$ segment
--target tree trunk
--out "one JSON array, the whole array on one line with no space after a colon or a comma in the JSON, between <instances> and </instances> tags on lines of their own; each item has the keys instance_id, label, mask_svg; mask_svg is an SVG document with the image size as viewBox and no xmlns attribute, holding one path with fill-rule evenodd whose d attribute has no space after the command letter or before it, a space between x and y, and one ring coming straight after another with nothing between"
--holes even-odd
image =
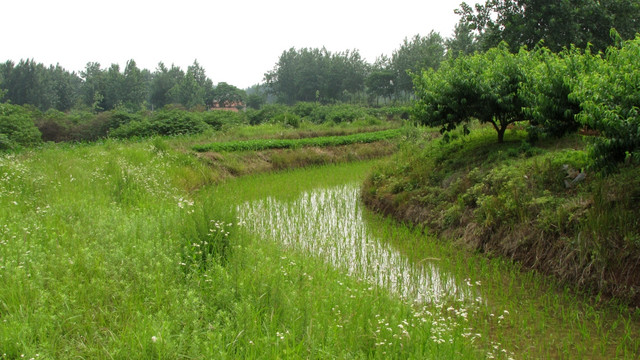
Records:
<instances>
[{"instance_id":1,"label":"tree trunk","mask_svg":"<svg viewBox=\"0 0 640 360\"><path fill-rule=\"evenodd\" d=\"M497 129L498 135L498 143L503 143L504 137L505 132L507 128L507 125L504 125Z\"/></svg>"}]
</instances>

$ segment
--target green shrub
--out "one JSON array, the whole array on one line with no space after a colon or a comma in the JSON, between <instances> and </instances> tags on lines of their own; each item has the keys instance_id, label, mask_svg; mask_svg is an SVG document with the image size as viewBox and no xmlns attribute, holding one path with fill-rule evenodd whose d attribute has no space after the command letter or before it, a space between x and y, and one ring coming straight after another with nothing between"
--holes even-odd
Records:
<instances>
[{"instance_id":1,"label":"green shrub","mask_svg":"<svg viewBox=\"0 0 640 360\"><path fill-rule=\"evenodd\" d=\"M58 110L50 109L35 119L35 123L41 133L41 137L43 141L48 141L59 142L72 140L70 130L73 126L66 114Z\"/></svg>"},{"instance_id":2,"label":"green shrub","mask_svg":"<svg viewBox=\"0 0 640 360\"><path fill-rule=\"evenodd\" d=\"M575 119L580 110L579 102L569 97L574 85L574 80L583 73L588 62L589 53L583 54L574 49L557 54L544 47L530 53L531 61L527 67L527 80L523 85L522 93L527 103L525 113L530 116L531 130L531 139L536 139L540 133L556 137L561 137L568 133L577 131L578 123Z\"/></svg>"},{"instance_id":3,"label":"green shrub","mask_svg":"<svg viewBox=\"0 0 640 360\"><path fill-rule=\"evenodd\" d=\"M11 150L18 146L17 145L17 144L11 140L10 140L6 134L0 133L0 151L7 150Z\"/></svg>"},{"instance_id":4,"label":"green shrub","mask_svg":"<svg viewBox=\"0 0 640 360\"><path fill-rule=\"evenodd\" d=\"M163 135L197 134L205 131L210 128L201 118L197 113L189 112L175 109L170 111L163 110L159 111L153 115L150 121L153 130L156 134Z\"/></svg>"},{"instance_id":5,"label":"green shrub","mask_svg":"<svg viewBox=\"0 0 640 360\"><path fill-rule=\"evenodd\" d=\"M213 128L219 130L225 125L236 125L244 123L245 119L244 114L239 112L230 111L224 110L217 110L213 111L209 111L202 113L202 120Z\"/></svg>"},{"instance_id":6,"label":"green shrub","mask_svg":"<svg viewBox=\"0 0 640 360\"><path fill-rule=\"evenodd\" d=\"M581 124L587 127L598 131L601 135L593 138L591 153L595 168L607 172L613 171L618 163L625 161L640 161L640 92L637 87L640 82L640 68L638 64L638 55L640 51L640 34L633 40L624 42L620 48L614 47L609 48L606 54L606 59L601 59L594 60L594 70L583 74L572 95L576 100L580 101L582 111L577 117Z\"/></svg>"},{"instance_id":7,"label":"green shrub","mask_svg":"<svg viewBox=\"0 0 640 360\"><path fill-rule=\"evenodd\" d=\"M357 106L344 104L332 106L326 118L326 121L331 121L335 123L348 122L354 122L355 120L359 120L364 119L370 116L364 108Z\"/></svg>"},{"instance_id":8,"label":"green shrub","mask_svg":"<svg viewBox=\"0 0 640 360\"><path fill-rule=\"evenodd\" d=\"M109 135L111 137L125 139L123 138L142 137L149 137L158 134L149 120L146 119L141 121L134 121L120 127L112 131Z\"/></svg>"},{"instance_id":9,"label":"green shrub","mask_svg":"<svg viewBox=\"0 0 640 360\"><path fill-rule=\"evenodd\" d=\"M0 134L4 134L4 138L2 147L11 148L18 146L22 146L27 147L37 145L41 143L41 133L35 125L32 113L22 106L9 104L0 104Z\"/></svg>"},{"instance_id":10,"label":"green shrub","mask_svg":"<svg viewBox=\"0 0 640 360\"><path fill-rule=\"evenodd\" d=\"M289 110L286 106L278 104L269 104L263 106L261 110L248 109L246 114L248 120L251 125L257 125L269 121L276 116L283 113L285 113Z\"/></svg>"},{"instance_id":11,"label":"green shrub","mask_svg":"<svg viewBox=\"0 0 640 360\"><path fill-rule=\"evenodd\" d=\"M300 116L294 113L290 113L286 112L288 113L284 113L276 115L271 121L271 122L276 123L278 123L293 127L294 128L298 128L300 127L300 123L301 121Z\"/></svg>"},{"instance_id":12,"label":"green shrub","mask_svg":"<svg viewBox=\"0 0 640 360\"><path fill-rule=\"evenodd\" d=\"M321 106L317 103L313 102L298 102L293 108L293 113L294 113L300 117L303 118L307 117L311 117L312 113Z\"/></svg>"}]
</instances>

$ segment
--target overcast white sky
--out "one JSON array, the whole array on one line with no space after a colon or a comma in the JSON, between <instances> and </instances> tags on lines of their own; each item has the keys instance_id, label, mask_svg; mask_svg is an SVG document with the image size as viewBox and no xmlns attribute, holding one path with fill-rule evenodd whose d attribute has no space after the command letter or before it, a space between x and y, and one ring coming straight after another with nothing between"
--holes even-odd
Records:
<instances>
[{"instance_id":1,"label":"overcast white sky","mask_svg":"<svg viewBox=\"0 0 640 360\"><path fill-rule=\"evenodd\" d=\"M113 0L107 1L79 0L5 0L2 5L0 61L30 59L46 65L58 63L67 70L77 72L85 68L86 62L99 62L104 69L117 62L122 70L129 59L134 59L139 67L153 71L161 60L168 66L174 64L185 70L196 58L214 83L225 81L242 89L263 81L264 73L273 68L282 52L292 47L326 48L333 53L356 48L369 63L382 54L391 55L400 45L405 37L411 38L416 34L426 35L433 29L446 38L451 35L458 18L453 12L463 0L396 0L390 1L368 0L330 0L318 1L270 0L202 1L192 0L170 1ZM471 4L478 1L466 1Z\"/></svg>"}]
</instances>

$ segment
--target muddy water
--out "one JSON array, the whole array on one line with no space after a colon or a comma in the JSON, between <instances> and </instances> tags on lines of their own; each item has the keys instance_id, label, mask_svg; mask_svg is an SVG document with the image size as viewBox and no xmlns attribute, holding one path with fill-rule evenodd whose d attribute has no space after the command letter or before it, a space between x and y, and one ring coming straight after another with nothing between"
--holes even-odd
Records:
<instances>
[{"instance_id":1,"label":"muddy water","mask_svg":"<svg viewBox=\"0 0 640 360\"><path fill-rule=\"evenodd\" d=\"M330 188L321 188L303 192L297 199L285 201L271 197L245 202L237 208L241 220L249 230L264 238L280 241L284 246L321 257L337 268L344 269L349 275L391 290L409 301L426 302L439 302L446 298L453 298L460 300L471 298L475 299L470 287L441 270L433 262L413 263L385 242L369 227L364 219L359 196L359 188L357 182Z\"/></svg>"}]
</instances>

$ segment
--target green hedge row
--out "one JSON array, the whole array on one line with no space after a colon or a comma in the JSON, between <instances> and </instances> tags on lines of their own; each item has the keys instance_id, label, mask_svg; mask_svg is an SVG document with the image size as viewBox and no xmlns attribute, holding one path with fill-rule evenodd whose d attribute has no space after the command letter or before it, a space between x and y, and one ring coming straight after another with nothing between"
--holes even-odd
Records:
<instances>
[{"instance_id":1,"label":"green hedge row","mask_svg":"<svg viewBox=\"0 0 640 360\"><path fill-rule=\"evenodd\" d=\"M309 138L297 139L262 139L242 141L220 142L194 146L193 149L199 152L208 152L206 151L220 152L224 151L228 152L249 150L253 151L271 149L296 148L300 147L317 146L322 147L344 145L356 143L369 143L393 138L399 136L402 131L398 129L393 129L375 132L361 133L351 135L341 136L330 136Z\"/></svg>"}]
</instances>

